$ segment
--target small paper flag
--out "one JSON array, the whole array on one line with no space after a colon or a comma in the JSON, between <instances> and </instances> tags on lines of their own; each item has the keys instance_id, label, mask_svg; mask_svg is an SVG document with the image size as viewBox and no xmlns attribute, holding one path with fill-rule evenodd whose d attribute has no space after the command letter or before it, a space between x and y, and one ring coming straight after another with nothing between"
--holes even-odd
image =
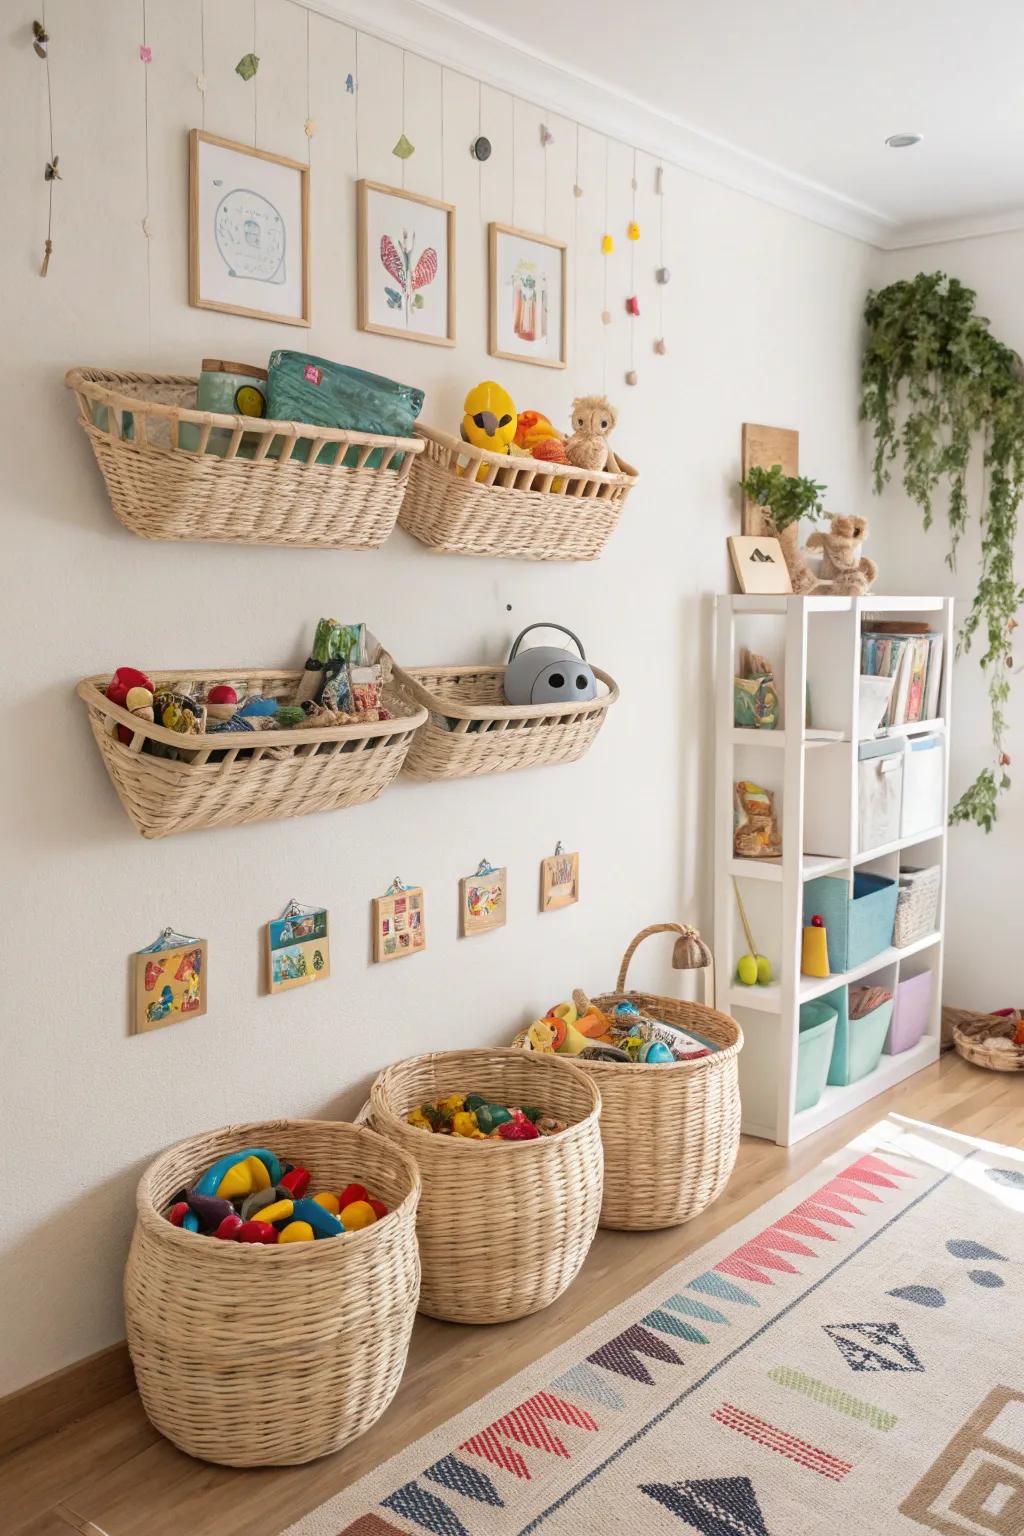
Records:
<instances>
[{"instance_id":1,"label":"small paper flag","mask_svg":"<svg viewBox=\"0 0 1024 1536\"><path fill-rule=\"evenodd\" d=\"M251 52L244 55L236 64L235 71L246 83L254 78L259 68L260 61L258 56Z\"/></svg>"},{"instance_id":2,"label":"small paper flag","mask_svg":"<svg viewBox=\"0 0 1024 1536\"><path fill-rule=\"evenodd\" d=\"M346 77L345 82L345 88L347 93L354 94L355 90L355 81L353 76L350 72Z\"/></svg>"},{"instance_id":3,"label":"small paper flag","mask_svg":"<svg viewBox=\"0 0 1024 1536\"><path fill-rule=\"evenodd\" d=\"M396 157L404 161L411 157L415 151L414 146L403 132L394 146L392 152Z\"/></svg>"},{"instance_id":4,"label":"small paper flag","mask_svg":"<svg viewBox=\"0 0 1024 1536\"><path fill-rule=\"evenodd\" d=\"M144 43L139 46L139 57L142 62L148 64L152 59L152 48Z\"/></svg>"}]
</instances>

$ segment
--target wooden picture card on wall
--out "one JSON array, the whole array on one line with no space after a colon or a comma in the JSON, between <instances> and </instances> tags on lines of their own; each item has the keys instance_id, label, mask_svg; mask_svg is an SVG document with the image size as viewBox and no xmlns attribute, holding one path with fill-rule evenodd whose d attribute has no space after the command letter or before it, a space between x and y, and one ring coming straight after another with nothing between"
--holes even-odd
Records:
<instances>
[{"instance_id":1,"label":"wooden picture card on wall","mask_svg":"<svg viewBox=\"0 0 1024 1536\"><path fill-rule=\"evenodd\" d=\"M291 900L278 920L272 920L266 925L267 945L267 988L272 994L330 977L329 922L327 910L319 907L304 907Z\"/></svg>"},{"instance_id":2,"label":"wooden picture card on wall","mask_svg":"<svg viewBox=\"0 0 1024 1536\"><path fill-rule=\"evenodd\" d=\"M504 926L507 920L508 867L495 868L483 860L474 875L460 879L460 935L466 937L491 931Z\"/></svg>"},{"instance_id":3,"label":"wooden picture card on wall","mask_svg":"<svg viewBox=\"0 0 1024 1536\"><path fill-rule=\"evenodd\" d=\"M373 960L382 963L423 951L426 947L424 893L421 887L405 886L395 881L384 895L372 900L373 940Z\"/></svg>"},{"instance_id":4,"label":"wooden picture card on wall","mask_svg":"<svg viewBox=\"0 0 1024 1536\"><path fill-rule=\"evenodd\" d=\"M207 1008L207 944L204 940L179 934L167 927L153 943L132 956L132 1028L135 1033L147 1032L204 1015Z\"/></svg>"},{"instance_id":5,"label":"wooden picture card on wall","mask_svg":"<svg viewBox=\"0 0 1024 1536\"><path fill-rule=\"evenodd\" d=\"M559 851L541 861L541 912L547 912L561 909L579 901L579 868L580 860L578 852L566 853L559 846Z\"/></svg>"}]
</instances>

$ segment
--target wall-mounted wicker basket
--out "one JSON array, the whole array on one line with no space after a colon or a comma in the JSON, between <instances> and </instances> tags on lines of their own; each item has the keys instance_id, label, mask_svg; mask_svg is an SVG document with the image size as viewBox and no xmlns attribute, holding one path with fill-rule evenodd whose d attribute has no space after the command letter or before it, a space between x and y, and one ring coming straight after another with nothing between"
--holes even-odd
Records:
<instances>
[{"instance_id":1,"label":"wall-mounted wicker basket","mask_svg":"<svg viewBox=\"0 0 1024 1536\"><path fill-rule=\"evenodd\" d=\"M66 383L78 398L81 422L105 479L114 513L127 528L145 538L165 540L202 540L325 548L374 549L390 535L409 482L410 464L424 451L422 441L195 410L197 379L186 376L117 373L75 367L66 374Z\"/></svg>"},{"instance_id":2,"label":"wall-mounted wicker basket","mask_svg":"<svg viewBox=\"0 0 1024 1536\"><path fill-rule=\"evenodd\" d=\"M389 721L311 729L183 735L137 718L105 699L106 675L84 679L76 689L86 704L91 728L109 776L135 828L146 838L158 838L197 828L236 825L343 808L375 799L398 776L416 729L426 721L426 711L393 686L385 689L385 701L395 717ZM170 686L182 676L201 682L230 680L243 683L246 693L291 699L301 676L299 671L255 669L196 671L150 673L156 685ZM141 750L148 740L177 750L178 758L172 759ZM133 732L130 744L121 743L113 726L125 725Z\"/></svg>"},{"instance_id":3,"label":"wall-mounted wicker basket","mask_svg":"<svg viewBox=\"0 0 1024 1536\"><path fill-rule=\"evenodd\" d=\"M502 687L505 667L441 667L404 670L395 666L395 680L429 717L416 734L405 763L405 772L414 779L429 780L460 778L577 761L589 749L619 693L615 680L598 668L592 669L605 691L593 700L569 705L508 705Z\"/></svg>"},{"instance_id":4,"label":"wall-mounted wicker basket","mask_svg":"<svg viewBox=\"0 0 1024 1536\"><path fill-rule=\"evenodd\" d=\"M592 560L598 558L617 523L626 498L637 480L637 472L620 459L618 472L591 471L525 458L505 456L473 446L419 424L415 434L426 442L426 452L412 463L409 489L399 515L400 526L437 552L533 560Z\"/></svg>"}]
</instances>

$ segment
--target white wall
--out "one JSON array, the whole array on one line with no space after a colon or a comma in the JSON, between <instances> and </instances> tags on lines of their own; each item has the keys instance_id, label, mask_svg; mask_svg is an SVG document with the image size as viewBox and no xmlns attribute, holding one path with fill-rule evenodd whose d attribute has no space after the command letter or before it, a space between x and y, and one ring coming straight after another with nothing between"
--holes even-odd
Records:
<instances>
[{"instance_id":1,"label":"white wall","mask_svg":"<svg viewBox=\"0 0 1024 1536\"><path fill-rule=\"evenodd\" d=\"M25 39L38 6L10 0L2 36L7 1114L2 1391L106 1345L122 1335L119 1279L133 1216L134 1182L166 1144L215 1124L265 1115L351 1115L382 1063L427 1049L497 1042L574 986L611 984L625 943L642 924L687 917L710 927L710 594L728 588L725 535L739 526L735 487L743 419L799 425L806 468L828 481L838 504L862 498L867 465L855 430L861 300L870 280L871 251L814 225L669 166L659 204L652 162L631 149L410 54L405 60L404 129L417 151L404 167L390 154L402 126L403 52L283 0L255 0L258 77L243 85L233 66L253 46L254 0L48 0L56 144L65 178L56 189L51 273L37 276L45 219L43 69ZM69 364L195 371L203 354L262 361L275 346L307 349L427 387L426 420L453 429L466 388L497 373L525 406L566 422L572 393L606 389L621 407L615 445L642 470L639 488L604 559L594 565L538 566L432 557L399 530L380 553L364 554L144 543L114 519L62 377ZM591 755L580 766L430 787L402 782L375 806L270 825L143 842L112 791L73 691L78 678L126 664L185 669L218 665L299 664L319 614L366 620L401 660L411 664L501 658L522 625L551 615L574 625L623 695ZM312 162L314 327L308 334L186 306L186 129L206 129ZM459 346L454 352L359 333L354 328L356 174L405 183L458 204ZM569 238L575 271L574 342L567 374L489 361L485 352L485 221L496 218ZM127 1032L126 958L167 924L210 940L209 1014L202 1019L133 1039ZM269 999L260 993L263 926L293 896L331 908L333 976L330 982ZM369 901L398 873L428 890L429 952L406 965L368 964ZM456 939L456 881L486 856L511 868L510 922L502 932L465 942ZM539 859L560 839L580 848L583 894L579 907L541 918L535 911ZM667 950L641 958L637 974L668 986ZM496 151L478 167L467 146L482 129ZM642 243L627 244L635 169ZM605 224L619 237L608 264L598 253ZM626 325L624 297L639 293L641 318ZM633 338L639 385L623 383ZM152 63L139 62L143 10ZM664 260L671 286L656 290L653 271Z\"/></svg>"},{"instance_id":2,"label":"white wall","mask_svg":"<svg viewBox=\"0 0 1024 1536\"><path fill-rule=\"evenodd\" d=\"M1007 1007L1021 1002L1019 901L1014 897L1024 833L1024 680L1017 678L1009 700L1006 748L1015 764L1010 770L1014 788L1000 799L997 827L989 836L972 825L953 827L950 834L944 993L946 1004L980 1009ZM972 477L970 500L972 524L960 548L956 573L951 573L944 559L949 548L942 491L935 499L935 522L928 534L922 531L921 514L901 490L898 459L893 483L868 512L872 522L870 547L881 567L880 589L912 593L948 592L955 596L958 624L967 614L978 580L980 549L977 516L984 494L980 472ZM889 252L878 257L877 279L880 286L924 272L944 271L978 291L978 311L989 318L996 337L1024 354L1024 293L1020 277L1024 255L1024 231ZM954 676L951 776L951 800L956 800L992 758L987 682L977 663L985 647L981 633L970 653L956 662ZM1017 539L1018 578L1024 570L1024 530Z\"/></svg>"}]
</instances>

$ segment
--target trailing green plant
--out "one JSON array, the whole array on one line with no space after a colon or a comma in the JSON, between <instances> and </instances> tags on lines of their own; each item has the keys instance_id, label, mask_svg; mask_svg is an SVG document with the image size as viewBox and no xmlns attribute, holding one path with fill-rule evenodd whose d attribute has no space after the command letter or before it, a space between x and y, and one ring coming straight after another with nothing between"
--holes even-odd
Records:
<instances>
[{"instance_id":1,"label":"trailing green plant","mask_svg":"<svg viewBox=\"0 0 1024 1536\"><path fill-rule=\"evenodd\" d=\"M748 499L761 507L767 520L777 535L806 516L816 520L824 511L822 500L827 488L806 477L786 476L778 463L768 468L753 466L739 484Z\"/></svg>"},{"instance_id":2,"label":"trailing green plant","mask_svg":"<svg viewBox=\"0 0 1024 1536\"><path fill-rule=\"evenodd\" d=\"M1024 485L1024 367L1018 354L992 335L987 318L975 313L976 292L938 271L868 293L865 310L867 334L863 358L861 417L871 423L874 434L874 488L879 494L891 476L890 463L902 452L904 490L922 510L925 529L932 525L934 499L944 485L950 544L946 562L955 569L958 546L970 519L966 480L974 453L982 454L984 493L978 516L981 538L981 566L976 592L958 637L957 654L969 651L980 630L986 646L979 662L987 679L991 713L994 762L983 770L953 808L951 823L973 821L989 832L996 818L998 796L1010 786L1005 740L1013 629L1024 594L1014 577L1014 549Z\"/></svg>"}]
</instances>

